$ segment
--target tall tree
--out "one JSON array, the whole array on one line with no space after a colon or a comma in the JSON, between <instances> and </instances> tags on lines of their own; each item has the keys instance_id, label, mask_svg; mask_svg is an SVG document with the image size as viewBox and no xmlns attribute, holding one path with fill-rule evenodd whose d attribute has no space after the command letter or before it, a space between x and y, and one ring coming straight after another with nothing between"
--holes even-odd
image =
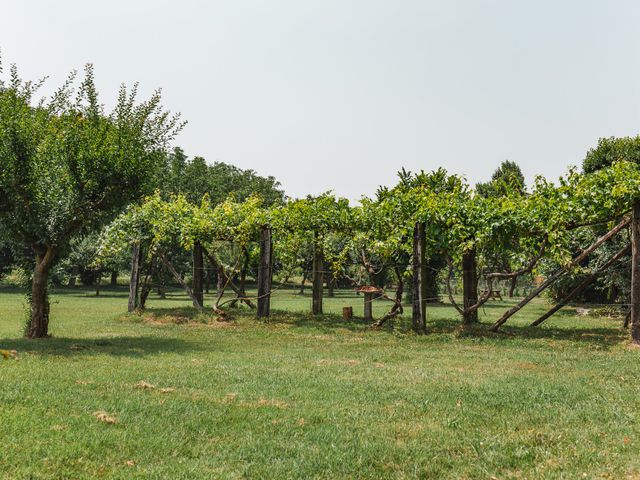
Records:
<instances>
[{"instance_id":1,"label":"tall tree","mask_svg":"<svg viewBox=\"0 0 640 480\"><path fill-rule=\"evenodd\" d=\"M485 183L478 183L476 186L476 192L485 198L490 197L508 196L513 194L522 195L525 193L525 178L520 168L517 163L509 160L504 160L501 164L494 172L490 181Z\"/></svg>"},{"instance_id":2,"label":"tall tree","mask_svg":"<svg viewBox=\"0 0 640 480\"><path fill-rule=\"evenodd\" d=\"M640 136L634 137L623 137L619 138L613 137L603 138L599 139L597 146L589 150L583 162L583 169L585 173L591 173L606 167L610 166L616 161L622 160L640 164Z\"/></svg>"},{"instance_id":3,"label":"tall tree","mask_svg":"<svg viewBox=\"0 0 640 480\"><path fill-rule=\"evenodd\" d=\"M50 99L37 100L35 96L43 82L32 82L21 79L15 66L11 67L9 80L0 80L0 228L4 228L15 241L31 250L33 258L32 286L30 294L31 312L26 335L31 338L47 337L49 323L48 278L51 269L62 251L66 250L73 236L102 223L147 191L154 171L164 157L168 143L183 126L178 115L171 115L162 108L160 91L156 91L147 101L137 101L137 85L130 90L121 85L115 109L108 114L100 102L94 80L93 67L87 64L82 82L76 87L74 72Z\"/></svg>"}]
</instances>

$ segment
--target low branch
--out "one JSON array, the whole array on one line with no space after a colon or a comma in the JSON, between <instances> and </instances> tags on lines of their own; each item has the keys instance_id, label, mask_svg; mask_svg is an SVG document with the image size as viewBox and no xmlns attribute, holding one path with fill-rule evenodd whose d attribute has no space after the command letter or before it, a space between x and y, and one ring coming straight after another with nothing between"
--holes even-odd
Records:
<instances>
[{"instance_id":1,"label":"low branch","mask_svg":"<svg viewBox=\"0 0 640 480\"><path fill-rule=\"evenodd\" d=\"M531 272L535 266L543 256L547 245L548 238L545 236L540 249L536 256L532 259L528 265L517 271L505 273L501 272L488 273L483 275L486 279L494 279L498 280L511 279Z\"/></svg>"},{"instance_id":2,"label":"low branch","mask_svg":"<svg viewBox=\"0 0 640 480\"><path fill-rule=\"evenodd\" d=\"M385 322L403 313L402 301L404 286L404 282L402 278L402 272L398 266L394 266L394 271L396 275L398 282L398 287L395 295L394 304L389 312L373 324L373 326L378 327L382 326Z\"/></svg>"}]
</instances>

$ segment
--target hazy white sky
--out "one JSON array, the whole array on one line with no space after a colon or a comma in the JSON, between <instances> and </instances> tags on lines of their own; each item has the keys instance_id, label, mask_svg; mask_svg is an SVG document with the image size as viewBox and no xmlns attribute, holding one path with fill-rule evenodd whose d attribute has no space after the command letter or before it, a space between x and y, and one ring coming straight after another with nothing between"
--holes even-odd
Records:
<instances>
[{"instance_id":1,"label":"hazy white sky","mask_svg":"<svg viewBox=\"0 0 640 480\"><path fill-rule=\"evenodd\" d=\"M640 127L640 4L637 0L234 0L223 1L95 0L2 0L0 11L0 46L5 63L17 63L24 77L51 75L51 87L61 82L69 70L94 62L98 84L108 104L121 82L141 81L142 93L163 86L166 107L183 113L189 124L176 142L189 154L226 162L278 177L289 195L298 196L330 190L353 199L373 193L378 185L395 183L395 172L403 166L411 170L444 168L467 176L470 182L485 180L503 159L516 160L530 180L536 173L556 177L581 160L601 136L637 135Z\"/></svg>"}]
</instances>

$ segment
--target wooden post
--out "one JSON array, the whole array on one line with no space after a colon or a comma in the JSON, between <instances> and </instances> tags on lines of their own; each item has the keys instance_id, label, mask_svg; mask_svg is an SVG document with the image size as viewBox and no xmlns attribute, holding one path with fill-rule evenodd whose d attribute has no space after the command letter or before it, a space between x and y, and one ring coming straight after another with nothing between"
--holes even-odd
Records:
<instances>
[{"instance_id":1,"label":"wooden post","mask_svg":"<svg viewBox=\"0 0 640 480\"><path fill-rule=\"evenodd\" d=\"M503 314L503 316L494 323L490 329L492 331L497 331L510 317L521 309L550 285L563 275L568 270L581 262L596 249L601 245L617 234L621 230L629 224L631 220L629 218L625 218L612 229L603 236L598 239L570 262L570 264L563 267L558 270L532 291L516 305Z\"/></svg>"},{"instance_id":2,"label":"wooden post","mask_svg":"<svg viewBox=\"0 0 640 480\"><path fill-rule=\"evenodd\" d=\"M475 249L471 249L463 254L462 260L463 280L463 308L466 312L466 309L478 303L478 299L477 286L478 282L477 275L476 254ZM478 309L465 313L463 319L464 323L474 323L478 322Z\"/></svg>"},{"instance_id":3,"label":"wooden post","mask_svg":"<svg viewBox=\"0 0 640 480\"><path fill-rule=\"evenodd\" d=\"M128 312L133 312L139 307L139 291L141 259L142 259L142 248L139 243L135 243L132 248L131 271L128 304Z\"/></svg>"},{"instance_id":4,"label":"wooden post","mask_svg":"<svg viewBox=\"0 0 640 480\"><path fill-rule=\"evenodd\" d=\"M374 298L374 293L372 292L365 292L364 295L364 320L367 321L372 321L373 319L372 309L372 305Z\"/></svg>"},{"instance_id":5,"label":"wooden post","mask_svg":"<svg viewBox=\"0 0 640 480\"><path fill-rule=\"evenodd\" d=\"M317 233L314 234L313 255L313 271L312 312L315 316L323 313L322 305L323 283L323 277L324 259L322 250Z\"/></svg>"},{"instance_id":6,"label":"wooden post","mask_svg":"<svg viewBox=\"0 0 640 480\"><path fill-rule=\"evenodd\" d=\"M426 246L425 225L421 222L417 222L414 227L412 267L413 274L412 293L412 327L416 332L420 332L424 330L426 326L426 289L427 285L426 278L426 273L425 250Z\"/></svg>"},{"instance_id":7,"label":"wooden post","mask_svg":"<svg viewBox=\"0 0 640 480\"><path fill-rule=\"evenodd\" d=\"M633 207L631 230L632 256L631 287L631 315L630 319L631 327L631 339L633 344L640 344L640 202L636 202Z\"/></svg>"},{"instance_id":8,"label":"wooden post","mask_svg":"<svg viewBox=\"0 0 640 480\"><path fill-rule=\"evenodd\" d=\"M262 225L260 233L260 261L257 280L258 284L257 315L258 318L269 317L270 313L270 299L272 284L272 247L271 230L268 225Z\"/></svg>"},{"instance_id":9,"label":"wooden post","mask_svg":"<svg viewBox=\"0 0 640 480\"><path fill-rule=\"evenodd\" d=\"M538 326L554 314L592 283L599 276L621 259L623 256L628 255L631 250L631 245L628 245L620 250L608 259L608 261L589 275L578 285L547 312L532 323L530 326Z\"/></svg>"},{"instance_id":10,"label":"wooden post","mask_svg":"<svg viewBox=\"0 0 640 480\"><path fill-rule=\"evenodd\" d=\"M201 242L195 242L193 249L193 278L192 283L193 293L200 306L204 305L204 295L203 291L204 281L204 261L203 248Z\"/></svg>"}]
</instances>

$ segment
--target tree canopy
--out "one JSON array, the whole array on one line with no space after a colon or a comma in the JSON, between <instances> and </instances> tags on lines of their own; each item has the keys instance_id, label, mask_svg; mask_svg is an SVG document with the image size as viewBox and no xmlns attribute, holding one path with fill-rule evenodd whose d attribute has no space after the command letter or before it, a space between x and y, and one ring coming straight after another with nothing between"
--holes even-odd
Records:
<instances>
[{"instance_id":1,"label":"tree canopy","mask_svg":"<svg viewBox=\"0 0 640 480\"><path fill-rule=\"evenodd\" d=\"M152 185L152 174L164 156L169 143L183 126L178 115L172 115L162 108L160 91L154 92L148 100L137 100L137 85L130 89L121 86L114 110L107 112L100 102L91 65L87 65L82 81L76 86L76 74L72 73L50 99L37 99L36 95L43 81L33 82L21 79L15 66L11 66L9 80L0 80L0 225L16 241L33 252L34 266L31 297L32 312L28 335L36 338L48 334L48 304L46 293L48 272L60 253L66 249L75 234L106 221L132 201L138 200Z\"/></svg>"}]
</instances>

